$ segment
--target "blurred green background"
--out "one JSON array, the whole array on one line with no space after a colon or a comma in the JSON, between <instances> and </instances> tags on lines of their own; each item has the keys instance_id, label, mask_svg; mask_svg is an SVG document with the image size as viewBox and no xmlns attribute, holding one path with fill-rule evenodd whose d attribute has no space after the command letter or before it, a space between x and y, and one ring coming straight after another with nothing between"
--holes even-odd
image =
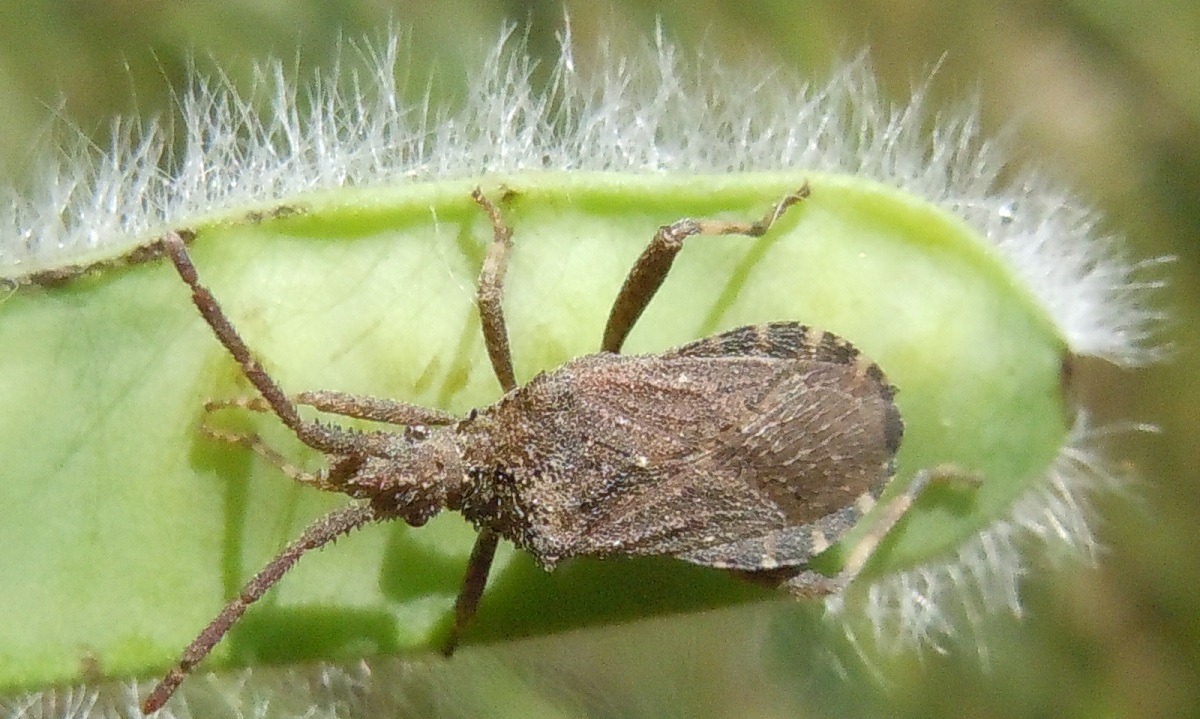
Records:
<instances>
[{"instance_id":1,"label":"blurred green background","mask_svg":"<svg viewBox=\"0 0 1200 719\"><path fill-rule=\"evenodd\" d=\"M1172 254L1179 259L1159 272L1171 285L1159 298L1172 317L1163 338L1174 346L1171 361L1135 372L1089 362L1081 372L1081 391L1098 424L1127 420L1158 424L1162 433L1114 436L1110 456L1129 461L1137 481L1124 494L1101 501L1099 532L1108 549L1098 568L1035 565L1025 587L1025 620L996 619L945 653L929 652L871 690L856 671L839 680L836 672L787 658L786 637L771 636L769 610L750 607L711 617L679 618L531 642L421 674L443 714L469 715L482 705L472 696L502 666L523 669L489 698L512 708L565 703L572 715L773 716L856 714L903 716L1184 716L1200 708L1200 564L1194 551L1200 516L1199 371L1194 354L1200 318L1200 4L1179 0L1142 3L1126 0L931 2L927 0L886 1L752 2L747 1L618 2L567 2L573 33L584 50L601 34L617 47L647 43L659 18L667 36L682 48L732 63L765 61L811 75L819 85L837 61L867 47L888 95L899 103L938 66L931 88L935 106L979 93L986 134L1012 129L1013 158L1056 176L1105 213L1104 231L1124 237L1136 259ZM491 47L503 22L528 23L530 51L552 65L565 4L558 2L299 0L172 2L161 0L25 0L0 4L0 181L23 184L36 164L29 146L46 137L55 114L104 144L112 115L169 116L192 57L203 74L219 67L235 84L249 79L254 62L281 56L301 73L330 64L340 40L378 38L390 22L411 32L412 77L423 78L434 66L441 84L448 88ZM455 671L476 672L475 680L456 680Z\"/></svg>"}]
</instances>

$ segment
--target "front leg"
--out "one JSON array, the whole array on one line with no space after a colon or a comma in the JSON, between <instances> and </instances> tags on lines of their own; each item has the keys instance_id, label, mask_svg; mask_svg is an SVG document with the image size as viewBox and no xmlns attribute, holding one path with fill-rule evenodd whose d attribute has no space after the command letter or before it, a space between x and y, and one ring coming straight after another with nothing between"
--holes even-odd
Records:
<instances>
[{"instance_id":1,"label":"front leg","mask_svg":"<svg viewBox=\"0 0 1200 719\"><path fill-rule=\"evenodd\" d=\"M503 285L511 242L512 231L503 221L499 208L485 196L479 187L472 192L472 198L488 216L493 230L493 239L479 277L477 300L485 343L494 371L503 390L509 392L517 388L502 303ZM484 526L478 534L471 553L461 588L455 603L455 619L442 653L448 656L454 652L465 628L475 613L485 587L499 539L498 534Z\"/></svg>"},{"instance_id":2,"label":"front leg","mask_svg":"<svg viewBox=\"0 0 1200 719\"><path fill-rule=\"evenodd\" d=\"M485 343L494 371L503 390L507 393L516 388L516 384L502 302L504 277L506 273L508 254L511 247L512 231L503 221L498 207L483 194L479 187L472 192L472 199L486 212L493 229L493 240L484 262L479 279L477 300Z\"/></svg>"},{"instance_id":3,"label":"front leg","mask_svg":"<svg viewBox=\"0 0 1200 719\"><path fill-rule=\"evenodd\" d=\"M442 648L443 655L449 656L455 651L466 627L475 614L485 586L498 543L499 537L491 528L483 527L478 534L469 559L463 583L456 599L454 623L451 628L450 634Z\"/></svg>"}]
</instances>

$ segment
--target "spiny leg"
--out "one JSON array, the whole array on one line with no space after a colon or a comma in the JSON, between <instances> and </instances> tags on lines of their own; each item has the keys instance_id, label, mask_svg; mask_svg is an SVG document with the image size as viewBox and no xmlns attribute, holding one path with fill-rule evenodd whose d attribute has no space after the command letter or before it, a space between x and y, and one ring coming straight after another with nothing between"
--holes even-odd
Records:
<instances>
[{"instance_id":1,"label":"spiny leg","mask_svg":"<svg viewBox=\"0 0 1200 719\"><path fill-rule=\"evenodd\" d=\"M368 505L356 505L334 511L310 525L298 539L290 544L251 579L239 593L184 651L178 662L159 682L142 704L143 713L150 714L163 706L193 667L207 655L253 602L257 601L272 586L306 553L319 548L363 525L383 519Z\"/></svg>"},{"instance_id":2,"label":"spiny leg","mask_svg":"<svg viewBox=\"0 0 1200 719\"><path fill-rule=\"evenodd\" d=\"M660 228L629 272L611 309L602 340L601 350L615 353L620 351L627 336L664 281L686 238L698 235L725 235L734 234L758 237L766 233L788 208L806 198L811 193L807 182L801 187L778 202L767 215L755 222L734 222L706 219L683 219Z\"/></svg>"},{"instance_id":3,"label":"spiny leg","mask_svg":"<svg viewBox=\"0 0 1200 719\"><path fill-rule=\"evenodd\" d=\"M931 483L939 483L963 481L976 485L980 482L979 476L952 465L940 465L936 467L919 471L905 489L886 504L877 520L868 532L849 550L840 572L834 578L809 570L804 570L789 578L784 583L788 590L799 596L819 596L841 591L857 577L880 543L895 527Z\"/></svg>"},{"instance_id":4,"label":"spiny leg","mask_svg":"<svg viewBox=\"0 0 1200 719\"><path fill-rule=\"evenodd\" d=\"M503 390L508 393L517 387L502 304L504 279L511 242L512 231L504 222L498 207L487 198L478 187L472 193L472 199L486 212L493 229L493 241L486 258L479 278L477 299L485 343L494 371ZM442 652L447 656L454 652L465 628L475 613L484 590L499 538L491 529L484 527L479 531L470 556L462 585L455 603L455 619Z\"/></svg>"},{"instance_id":5,"label":"spiny leg","mask_svg":"<svg viewBox=\"0 0 1200 719\"><path fill-rule=\"evenodd\" d=\"M322 452L342 455L353 454L361 448L361 441L353 435L311 422L306 422L300 417L296 408L279 386L253 357L249 349L208 289L200 283L198 273L187 252L184 240L178 232L170 232L162 237L161 242L180 276L191 289L193 302L220 342L239 364L245 376L259 391L281 421L293 431L302 442Z\"/></svg>"},{"instance_id":6,"label":"spiny leg","mask_svg":"<svg viewBox=\"0 0 1200 719\"><path fill-rule=\"evenodd\" d=\"M513 369L507 329L502 306L503 284L507 266L508 255L512 242L512 231L503 221L498 207L484 195L478 186L472 193L472 198L487 214L493 229L493 240L486 257L479 277L477 300L486 348L494 370L502 388L506 393L516 388L515 374Z\"/></svg>"},{"instance_id":7,"label":"spiny leg","mask_svg":"<svg viewBox=\"0 0 1200 719\"><path fill-rule=\"evenodd\" d=\"M456 650L463 632L475 613L484 590L499 538L497 534L487 527L483 527L479 531L468 562L466 574L455 603L455 618L448 637L442 649L444 656L450 656Z\"/></svg>"}]
</instances>

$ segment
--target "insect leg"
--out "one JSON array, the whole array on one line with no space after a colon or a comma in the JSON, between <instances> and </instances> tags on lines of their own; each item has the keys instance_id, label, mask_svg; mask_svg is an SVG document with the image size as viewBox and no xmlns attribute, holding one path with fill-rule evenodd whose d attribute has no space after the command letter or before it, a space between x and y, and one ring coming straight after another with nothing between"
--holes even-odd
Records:
<instances>
[{"instance_id":1,"label":"insect leg","mask_svg":"<svg viewBox=\"0 0 1200 719\"><path fill-rule=\"evenodd\" d=\"M259 391L274 413L306 444L324 453L348 455L360 449L361 441L351 434L303 420L299 415L296 408L279 386L253 357L249 349L210 291L200 283L197 271L187 252L183 237L177 232L169 232L161 238L161 242L179 274L192 290L193 302L220 342L239 364L245 376Z\"/></svg>"},{"instance_id":2,"label":"insect leg","mask_svg":"<svg viewBox=\"0 0 1200 719\"><path fill-rule=\"evenodd\" d=\"M881 515L866 535L850 548L840 573L834 577L828 577L812 571L804 571L788 579L785 583L786 588L794 594L805 596L823 595L842 590L855 579L880 543L897 524L931 483L962 481L977 485L981 479L977 476L952 465L944 465L919 471L902 493L893 498L883 507Z\"/></svg>"},{"instance_id":3,"label":"insect leg","mask_svg":"<svg viewBox=\"0 0 1200 719\"><path fill-rule=\"evenodd\" d=\"M163 706L193 667L207 655L253 602L257 600L286 573L305 553L318 548L366 524L383 519L368 505L356 505L333 511L310 525L298 539L290 544L255 575L186 649L175 666L171 668L141 705L143 713L150 714Z\"/></svg>"},{"instance_id":4,"label":"insect leg","mask_svg":"<svg viewBox=\"0 0 1200 719\"><path fill-rule=\"evenodd\" d=\"M807 183L778 202L767 215L755 222L734 222L706 219L682 219L660 228L629 272L613 304L605 329L601 346L602 351L619 352L627 336L664 281L686 238L698 235L724 235L735 234L756 237L763 236L787 209L809 195L809 187Z\"/></svg>"},{"instance_id":5,"label":"insect leg","mask_svg":"<svg viewBox=\"0 0 1200 719\"><path fill-rule=\"evenodd\" d=\"M488 216L493 229L493 240L479 277L477 301L485 343L494 371L503 390L507 392L514 390L516 385L506 324L502 308L503 284L511 242L512 230L504 223L499 208L484 195L478 186L472 193L472 198ZM484 590L499 538L492 530L485 527L479 531L469 559L462 586L455 603L455 620L442 653L448 656L456 649L463 630L475 613Z\"/></svg>"},{"instance_id":6,"label":"insect leg","mask_svg":"<svg viewBox=\"0 0 1200 719\"><path fill-rule=\"evenodd\" d=\"M499 535L485 527L480 530L470 556L464 581L455 603L455 618L448 637L442 651L445 656L451 656L457 647L463 632L475 613L485 586L497 546Z\"/></svg>"},{"instance_id":7,"label":"insect leg","mask_svg":"<svg viewBox=\"0 0 1200 719\"><path fill-rule=\"evenodd\" d=\"M512 244L512 231L503 221L498 207L484 195L478 186L472 193L472 199L487 213L493 229L493 241L485 260L479 277L477 300L485 343L493 368L503 390L508 393L517 387L513 369L507 329L502 306L503 284L507 266L508 254Z\"/></svg>"}]
</instances>

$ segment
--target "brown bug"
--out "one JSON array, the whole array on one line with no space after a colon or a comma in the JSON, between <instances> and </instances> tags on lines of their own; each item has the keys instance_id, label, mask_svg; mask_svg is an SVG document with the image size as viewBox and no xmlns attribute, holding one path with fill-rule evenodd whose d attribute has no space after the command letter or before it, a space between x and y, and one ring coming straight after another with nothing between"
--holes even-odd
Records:
<instances>
[{"instance_id":1,"label":"brown bug","mask_svg":"<svg viewBox=\"0 0 1200 719\"><path fill-rule=\"evenodd\" d=\"M784 212L810 194L807 184L781 200L761 221L749 223L685 219L660 228L629 273L612 307L599 353L577 358L518 387L515 381L501 299L511 234L496 206L477 189L472 196L490 219L494 237L478 281L478 303L487 351L505 395L496 403L461 417L396 401L329 391L304 392L290 399L255 359L210 292L200 282L180 233L167 233L161 244L192 292L195 306L262 397L234 404L275 414L302 442L328 456L328 468L315 475L297 474L296 479L317 489L347 494L357 501L316 521L262 569L197 637L143 703L147 714L163 705L186 676L244 613L304 555L365 524L399 519L418 527L444 509L459 511L479 529L456 606L448 654L477 607L499 538L504 537L532 554L546 569L572 556L668 555L698 564L725 569L805 595L832 593L849 582L926 483L922 474L890 504L871 532L853 547L839 576L830 578L805 568L808 560L844 534L863 515L890 477L904 427L884 372L841 338L790 321L741 327L655 355L617 355L630 330L661 285L685 239L697 235L763 235ZM355 418L406 426L404 432L356 432L300 418L297 405ZM252 437L230 438L273 457Z\"/></svg>"}]
</instances>

